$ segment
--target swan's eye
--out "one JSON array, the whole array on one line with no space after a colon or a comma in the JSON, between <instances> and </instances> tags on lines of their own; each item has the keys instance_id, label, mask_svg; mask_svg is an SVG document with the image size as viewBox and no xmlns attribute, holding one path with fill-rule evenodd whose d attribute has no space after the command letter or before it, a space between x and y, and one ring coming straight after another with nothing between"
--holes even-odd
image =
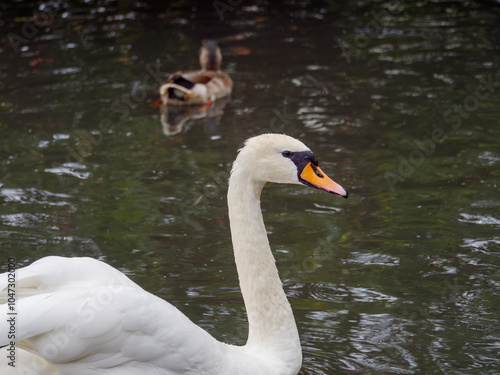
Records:
<instances>
[{"instance_id":1,"label":"swan's eye","mask_svg":"<svg viewBox=\"0 0 500 375\"><path fill-rule=\"evenodd\" d=\"M311 166L315 174L320 178L324 178L324 175L320 172L319 171L314 164L311 164Z\"/></svg>"},{"instance_id":2,"label":"swan's eye","mask_svg":"<svg viewBox=\"0 0 500 375\"><path fill-rule=\"evenodd\" d=\"M283 156L288 158L291 157L292 153L291 151L283 151L282 154Z\"/></svg>"}]
</instances>

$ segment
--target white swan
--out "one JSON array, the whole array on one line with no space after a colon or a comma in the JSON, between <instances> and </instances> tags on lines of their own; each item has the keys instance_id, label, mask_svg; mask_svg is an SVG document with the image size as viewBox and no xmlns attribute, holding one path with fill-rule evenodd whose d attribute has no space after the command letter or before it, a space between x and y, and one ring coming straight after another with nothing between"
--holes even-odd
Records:
<instances>
[{"instance_id":1,"label":"white swan","mask_svg":"<svg viewBox=\"0 0 500 375\"><path fill-rule=\"evenodd\" d=\"M347 198L347 192L322 172L312 152L300 141L285 135L266 134L249 139L240 151L232 169L228 193L229 218L236 264L249 323L249 336L245 346L237 346L221 343L191 321L171 304L145 291L120 272L105 263L89 258L46 257L16 271L15 301L16 321L14 331L19 349L16 355L17 374L55 374L82 375L97 374L144 375L290 375L299 373L302 359L300 342L291 307L283 290L268 242L260 207L260 195L266 181L281 183L306 184ZM7 345L3 350L2 356L10 347L8 313L7 274L1 274L0 282L0 346ZM5 364L1 371L2 375L13 368Z\"/></svg>"}]
</instances>

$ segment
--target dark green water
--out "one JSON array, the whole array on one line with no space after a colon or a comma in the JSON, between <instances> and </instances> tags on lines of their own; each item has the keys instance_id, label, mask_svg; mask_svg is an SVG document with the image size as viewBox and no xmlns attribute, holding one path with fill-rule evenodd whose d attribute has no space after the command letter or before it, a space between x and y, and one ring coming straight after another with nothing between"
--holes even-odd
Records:
<instances>
[{"instance_id":1,"label":"dark green water","mask_svg":"<svg viewBox=\"0 0 500 375\"><path fill-rule=\"evenodd\" d=\"M213 2L109 2L21 2L0 4L0 258L3 271L8 257L15 257L20 267L46 255L94 256L122 270L144 288L168 300L219 339L238 344L246 342L246 319L231 250L225 198L228 170L244 138L264 132L284 132L303 140L315 153L323 170L350 192L348 200L298 186L269 186L263 194L263 209L269 235L287 293L295 311L304 350L303 374L498 374L500 342L500 191L500 3L492 1L448 2L353 1L349 2L227 2L217 15ZM165 136L159 109L148 106L157 99L158 81L166 72L197 68L197 51L202 38L218 37L224 57L223 67L235 81L234 94L217 121L195 120Z\"/></svg>"}]
</instances>

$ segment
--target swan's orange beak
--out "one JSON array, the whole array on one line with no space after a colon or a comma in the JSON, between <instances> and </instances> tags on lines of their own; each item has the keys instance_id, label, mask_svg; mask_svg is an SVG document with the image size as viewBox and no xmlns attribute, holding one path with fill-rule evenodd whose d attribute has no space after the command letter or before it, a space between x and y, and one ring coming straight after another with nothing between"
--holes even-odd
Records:
<instances>
[{"instance_id":1,"label":"swan's orange beak","mask_svg":"<svg viewBox=\"0 0 500 375\"><path fill-rule=\"evenodd\" d=\"M346 190L341 186L332 180L317 166L309 162L304 168L300 174L300 180L310 186L327 191L328 192L347 198L348 194Z\"/></svg>"}]
</instances>

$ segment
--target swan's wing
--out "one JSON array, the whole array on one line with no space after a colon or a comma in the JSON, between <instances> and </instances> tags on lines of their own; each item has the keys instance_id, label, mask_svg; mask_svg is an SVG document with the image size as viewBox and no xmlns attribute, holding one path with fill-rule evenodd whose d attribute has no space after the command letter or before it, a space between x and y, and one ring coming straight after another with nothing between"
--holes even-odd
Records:
<instances>
[{"instance_id":1,"label":"swan's wing","mask_svg":"<svg viewBox=\"0 0 500 375\"><path fill-rule=\"evenodd\" d=\"M110 369L121 366L138 368L143 366L170 371L187 371L202 367L216 367L217 363L224 354L225 345L218 342L169 303L145 291L115 269L100 262L87 258L67 258L49 257L16 272L18 283L15 309L17 313L15 331L17 340L26 340L41 355L66 373L76 374L95 369ZM8 344L6 339L11 328L5 318L0 323L0 346ZM9 306L5 303L0 306L0 316L7 316ZM1 293L5 293L6 277L4 273L0 278Z\"/></svg>"},{"instance_id":2,"label":"swan's wing","mask_svg":"<svg viewBox=\"0 0 500 375\"><path fill-rule=\"evenodd\" d=\"M0 373L3 375L65 375L59 371L37 355L19 348L17 348L14 362L9 358L11 354L7 347L5 347L0 349Z\"/></svg>"},{"instance_id":3,"label":"swan's wing","mask_svg":"<svg viewBox=\"0 0 500 375\"><path fill-rule=\"evenodd\" d=\"M41 259L31 264L30 266L15 270L14 274L14 278L16 282L16 299L24 298L33 295L65 289L72 286L83 288L84 287L112 285L127 285L131 286L136 285L121 272L106 264L91 258L84 257L80 258L67 258L55 256L50 256ZM0 303L6 303L6 297L5 290L8 285L8 273L0 274Z\"/></svg>"}]
</instances>

